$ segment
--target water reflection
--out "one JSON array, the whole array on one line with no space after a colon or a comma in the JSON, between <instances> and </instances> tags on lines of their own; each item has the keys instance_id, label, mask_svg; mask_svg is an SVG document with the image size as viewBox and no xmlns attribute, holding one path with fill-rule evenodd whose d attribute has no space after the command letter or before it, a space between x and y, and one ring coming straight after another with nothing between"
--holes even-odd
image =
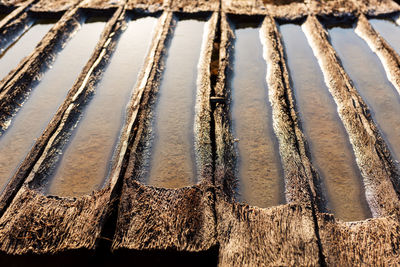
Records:
<instances>
[{"instance_id":1,"label":"water reflection","mask_svg":"<svg viewBox=\"0 0 400 267\"><path fill-rule=\"evenodd\" d=\"M337 51L340 58L345 69L355 84L357 89L372 111L372 116L377 123L381 131L388 142L393 155L398 161L400 154L400 98L396 90L388 80L383 67L379 59L369 48L367 44L361 38L357 36L352 28L345 28L335 27L329 29L332 43L334 47Z\"/></svg>"},{"instance_id":2,"label":"water reflection","mask_svg":"<svg viewBox=\"0 0 400 267\"><path fill-rule=\"evenodd\" d=\"M280 27L283 39L289 69L303 130L306 136L312 159L314 165L323 179L328 196L328 208L332 210L336 217L346 221L353 221L362 220L372 216L366 201L362 178L358 169L348 136L337 112L337 107L325 84L323 74L313 53L299 25L285 24Z\"/></svg>"},{"instance_id":3,"label":"water reflection","mask_svg":"<svg viewBox=\"0 0 400 267\"><path fill-rule=\"evenodd\" d=\"M0 138L0 185L3 186L13 174L36 140L41 134L65 98L68 91L72 86L78 75L87 61L99 38L101 32L105 23L90 23L83 25L81 30L68 42L66 46L58 55L51 69L46 72L41 81L32 91L26 102L12 119L12 123ZM20 41L28 42L31 40L25 39ZM35 40L38 37L34 36Z\"/></svg>"},{"instance_id":4,"label":"water reflection","mask_svg":"<svg viewBox=\"0 0 400 267\"><path fill-rule=\"evenodd\" d=\"M48 194L62 196L78 196L86 194L101 187L107 177L110 170L113 153L119 137L120 132L125 116L126 106L130 98L139 71L143 64L149 46L152 31L156 18L146 17L131 21L121 37L102 78L97 87L94 95L88 105L63 154L49 185Z\"/></svg>"},{"instance_id":5,"label":"water reflection","mask_svg":"<svg viewBox=\"0 0 400 267\"><path fill-rule=\"evenodd\" d=\"M152 145L150 169L148 179L149 184L161 187L172 188L178 188L196 183L196 168L194 152L194 125L197 67L200 55L201 46L205 22L200 20L188 19L179 19L167 54L165 69L157 97L157 101L154 114L154 140Z\"/></svg>"},{"instance_id":6,"label":"water reflection","mask_svg":"<svg viewBox=\"0 0 400 267\"><path fill-rule=\"evenodd\" d=\"M0 54L0 80L4 77L19 64L22 59L30 54L51 28L55 22L51 22L47 20L39 20L34 23L34 25L16 39L5 51Z\"/></svg>"},{"instance_id":7,"label":"water reflection","mask_svg":"<svg viewBox=\"0 0 400 267\"><path fill-rule=\"evenodd\" d=\"M238 157L237 162L237 174L239 178L239 186L240 200L252 205L263 207L275 206L284 202L283 187L283 172L281 167L277 142L272 126L272 113L268 97L268 90L266 82L266 63L263 58L263 49L259 35L260 28L258 23L249 22L236 25L235 34L236 38L234 48L233 74L230 81L232 100L232 127L234 136L238 139L237 146Z\"/></svg>"}]
</instances>

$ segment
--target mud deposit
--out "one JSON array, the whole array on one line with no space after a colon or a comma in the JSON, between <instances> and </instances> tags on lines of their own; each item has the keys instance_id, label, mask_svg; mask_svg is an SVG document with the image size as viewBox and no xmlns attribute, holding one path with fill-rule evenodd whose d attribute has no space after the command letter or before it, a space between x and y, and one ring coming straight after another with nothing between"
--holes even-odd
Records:
<instances>
[{"instance_id":1,"label":"mud deposit","mask_svg":"<svg viewBox=\"0 0 400 267\"><path fill-rule=\"evenodd\" d=\"M391 17L389 17L385 19L370 19L369 21L375 30L388 42L397 53L400 53L400 28Z\"/></svg>"},{"instance_id":2,"label":"mud deposit","mask_svg":"<svg viewBox=\"0 0 400 267\"><path fill-rule=\"evenodd\" d=\"M156 18L148 17L130 21L127 28L122 34L109 64L94 94L82 116L63 154L57 167L47 194L63 196L78 196L86 194L101 187L108 175L111 166L113 154L125 116L126 107L135 84L138 73L143 63L150 41Z\"/></svg>"},{"instance_id":3,"label":"mud deposit","mask_svg":"<svg viewBox=\"0 0 400 267\"><path fill-rule=\"evenodd\" d=\"M199 59L205 21L189 19L179 19L173 34L169 49L168 47L165 69L157 97L153 124L154 134L154 138L151 150L151 155L150 169L148 177L148 184L168 188L178 188L196 183L196 168L194 146L194 119L197 72L197 66Z\"/></svg>"},{"instance_id":4,"label":"mud deposit","mask_svg":"<svg viewBox=\"0 0 400 267\"><path fill-rule=\"evenodd\" d=\"M287 24L280 26L293 88L295 94L302 127L306 137L312 160L324 182L328 200L328 208L333 211L336 217L345 221L355 221L367 218L371 216L365 197L361 175L357 166L350 142L347 134L337 112L337 107L324 82L323 74L313 53L299 25Z\"/></svg>"},{"instance_id":5,"label":"mud deposit","mask_svg":"<svg viewBox=\"0 0 400 267\"><path fill-rule=\"evenodd\" d=\"M78 31L74 37L68 42L63 50L59 53L51 69L46 72L38 85L34 88L26 101L21 108L12 119L11 124L0 138L0 183L2 188L7 181L13 174L35 141L41 134L65 98L68 91L71 87L88 59L98 40L104 23L97 22L91 23L83 24L82 29ZM43 36L50 26L50 25L39 25ZM29 43L31 41L22 39L18 43ZM37 36L33 36L37 42Z\"/></svg>"},{"instance_id":6,"label":"mud deposit","mask_svg":"<svg viewBox=\"0 0 400 267\"><path fill-rule=\"evenodd\" d=\"M337 51L345 69L355 84L356 88L367 103L371 110L372 115L375 121L378 125L383 135L388 142L390 148L395 159L399 160L400 152L400 98L396 90L388 80L386 74L380 61L376 55L371 51L366 43L354 33L353 28L344 28L336 27L329 29L331 40L334 47Z\"/></svg>"},{"instance_id":7,"label":"mud deposit","mask_svg":"<svg viewBox=\"0 0 400 267\"><path fill-rule=\"evenodd\" d=\"M260 207L274 206L284 202L283 190L283 172L280 163L277 141L272 128L272 113L268 98L268 90L266 82L266 63L263 58L263 48L260 39L260 23L237 23L234 31L236 37L233 52L233 71L230 78L228 87L230 87L232 100L231 106L233 135L237 140L236 144L237 160L237 175L239 179L239 200Z\"/></svg>"},{"instance_id":8,"label":"mud deposit","mask_svg":"<svg viewBox=\"0 0 400 267\"><path fill-rule=\"evenodd\" d=\"M39 42L51 28L54 25L55 21L43 20L38 20L25 32L17 38L0 54L0 79L6 76L9 72L15 68L22 59L30 54L34 49Z\"/></svg>"}]
</instances>

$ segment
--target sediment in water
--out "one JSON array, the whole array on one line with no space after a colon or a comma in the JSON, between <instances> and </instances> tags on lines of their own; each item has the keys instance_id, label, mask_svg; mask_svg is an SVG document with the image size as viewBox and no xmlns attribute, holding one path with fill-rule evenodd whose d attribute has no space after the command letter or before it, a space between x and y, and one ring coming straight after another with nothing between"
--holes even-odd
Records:
<instances>
[{"instance_id":1,"label":"sediment in water","mask_svg":"<svg viewBox=\"0 0 400 267\"><path fill-rule=\"evenodd\" d=\"M194 128L195 116L195 107L197 91L197 69L205 22L191 19L184 19L177 17L174 20L176 24L171 40L166 57L165 67L157 94L155 98L154 109L152 113L152 139L149 144L150 155L148 171L148 175L145 179L146 183L154 186L168 188L178 188L194 184L199 180L196 159Z\"/></svg>"},{"instance_id":2,"label":"sediment in water","mask_svg":"<svg viewBox=\"0 0 400 267\"><path fill-rule=\"evenodd\" d=\"M92 96L86 103L76 127L65 148L62 149L61 155L56 164L54 172L48 179L47 194L61 196L81 196L101 188L107 181L114 159L115 146L118 142L123 122L126 118L125 111L133 89L140 69L143 63L151 37L155 17L138 18L127 21L127 29L123 32L107 67Z\"/></svg>"},{"instance_id":3,"label":"sediment in water","mask_svg":"<svg viewBox=\"0 0 400 267\"><path fill-rule=\"evenodd\" d=\"M67 96L66 100L48 126L44 133L37 141L31 153L37 153L35 149L42 150L38 160L29 157L22 163L23 167L29 165L35 165L27 169L33 168L23 185L14 198L10 202L12 188L8 188L3 196L3 205L8 208L0 219L0 227L1 251L13 254L24 254L30 252L42 254L74 249L93 250L97 243L105 220L109 214L115 200L118 180L125 152L122 145L118 148L118 161L113 167L110 179L104 189L79 198L62 198L46 196L39 191L43 184L46 172L52 158L57 151L57 147L64 141L65 133L75 119L77 109L96 83L111 52L115 48L116 40L124 23L126 13L124 8L120 7L108 22L96 47L93 54ZM25 173L21 171L13 179L20 177L23 182ZM33 238L20 239L19 236L28 236ZM127 141L127 136L121 140L121 144Z\"/></svg>"},{"instance_id":4,"label":"sediment in water","mask_svg":"<svg viewBox=\"0 0 400 267\"><path fill-rule=\"evenodd\" d=\"M399 241L397 234L392 234L399 226L398 216L399 204L398 197L393 187L392 179L396 179L396 168L391 163L387 148L370 116L366 105L358 94L340 63L335 51L329 42L327 33L315 16L310 16L303 25L303 29L324 73L325 81L338 106L339 114L349 135L356 157L357 162L362 172L366 189L366 197L374 217L381 217L364 221L345 223L337 220L331 215L317 213L315 218L318 225L322 256L327 265L335 265L362 264L366 262L370 264L390 264L398 261L399 253L396 248ZM378 245L371 247L371 243Z\"/></svg>"},{"instance_id":5,"label":"sediment in water","mask_svg":"<svg viewBox=\"0 0 400 267\"><path fill-rule=\"evenodd\" d=\"M280 31L282 35L293 88L295 93L297 108L301 122L307 141L312 161L324 181L324 191L328 196L327 206L334 213L337 218L347 221L355 221L364 219L371 216L365 197L364 187L347 134L336 110L336 105L324 83L323 75L315 58L299 25L293 24L285 24L280 26Z\"/></svg>"},{"instance_id":6,"label":"sediment in water","mask_svg":"<svg viewBox=\"0 0 400 267\"><path fill-rule=\"evenodd\" d=\"M215 218L213 210L214 203L213 191L211 187L212 179L209 171L211 158L205 157L209 153L207 149L196 151L201 153L203 160L199 173L207 176L199 177L201 182L197 185L176 189L166 189L143 185L135 179L139 177L143 162L143 146L146 146L147 138L148 117L152 107L151 102L160 85L161 73L157 72L164 67L163 54L163 47L159 47L153 59L146 67L147 80L138 89L141 95L140 108L134 130L134 137L130 146L135 153L131 152L123 183L121 202L119 208L116 232L112 248L117 251L125 249L142 249L146 250L163 249L193 251L206 250L216 245ZM210 65L218 18L218 13L213 13L207 22L205 27L198 71L200 77L198 81L207 81L200 89L201 93L197 95L197 107L204 107L197 111L207 118L210 89ZM162 35L164 44L173 21L172 13L168 12L163 14L164 21ZM196 133L198 141L207 140L200 137L210 135L207 131L208 127L204 129L198 129ZM155 230L161 234L152 235Z\"/></svg>"},{"instance_id":7,"label":"sediment in water","mask_svg":"<svg viewBox=\"0 0 400 267\"><path fill-rule=\"evenodd\" d=\"M216 208L218 239L220 246L219 265L223 266L238 265L288 265L292 264L305 265L314 265L320 262L319 255L318 238L314 231L315 227L312 214L312 205L319 205L322 201L316 193L317 189L313 182L318 180L306 155L303 137L296 122L297 118L294 111L293 98L291 91L279 34L274 21L271 17L266 17L262 25L262 30L260 36L264 49L263 55L268 67L266 78L269 90L269 100L272 107L274 130L278 138L281 157L285 172L285 194L288 202L296 203L267 208L250 207L244 204L235 203L232 199L232 188L234 188L235 178L232 173L233 138L229 130L229 106L226 101L217 103L214 112L216 147L216 159L215 182L218 189L216 193ZM230 71L230 60L233 42L233 32L223 12L221 22L221 39L219 63L220 70L215 90L216 96L227 98L226 78ZM284 255L297 255L289 258ZM290 233L288 239L285 233ZM257 232L257 238L253 237ZM296 221L301 223L292 223Z\"/></svg>"},{"instance_id":8,"label":"sediment in water","mask_svg":"<svg viewBox=\"0 0 400 267\"><path fill-rule=\"evenodd\" d=\"M64 100L68 92L93 50L102 30L102 25L96 30L93 24L88 24L82 25L82 29L75 36L71 36L72 40L68 41L65 48L61 51L54 55L56 58L50 69L44 74L40 82L31 91L22 105L16 113L10 120L10 126L3 133L0 138L0 180L4 186L6 180L10 179L31 148L35 141L42 133Z\"/></svg>"},{"instance_id":9,"label":"sediment in water","mask_svg":"<svg viewBox=\"0 0 400 267\"><path fill-rule=\"evenodd\" d=\"M396 169L390 159L389 151L369 113L370 112L350 80L340 63L336 53L328 41L327 34L320 23L315 17L311 16L307 20L302 27L317 59L324 75L325 82L338 107L338 112L349 135L350 139L356 158L357 163L361 171L364 181L367 200L374 217L397 213L399 208L397 201L393 202L392 199L398 199L391 181L397 179Z\"/></svg>"},{"instance_id":10,"label":"sediment in water","mask_svg":"<svg viewBox=\"0 0 400 267\"><path fill-rule=\"evenodd\" d=\"M341 58L342 63L355 85L358 92L365 100L370 109L370 115L379 129L382 136L385 140L390 150L393 159L398 160L400 156L400 119L397 115L400 111L400 96L392 85L387 79L381 64L378 59L364 42L354 33L353 28L342 29L340 28L331 28L330 32L333 45L337 50ZM373 64L374 68L364 68L362 67Z\"/></svg>"},{"instance_id":11,"label":"sediment in water","mask_svg":"<svg viewBox=\"0 0 400 267\"><path fill-rule=\"evenodd\" d=\"M233 71L228 76L227 89L230 93L230 104L232 131L235 138L236 160L236 166L238 181L238 199L253 206L264 207L276 206L284 202L283 175L278 149L277 141L273 131L271 106L268 97L268 88L266 82L266 63L263 58L263 49L260 37L260 19L251 22L235 23L233 27L235 38L231 62Z\"/></svg>"}]
</instances>

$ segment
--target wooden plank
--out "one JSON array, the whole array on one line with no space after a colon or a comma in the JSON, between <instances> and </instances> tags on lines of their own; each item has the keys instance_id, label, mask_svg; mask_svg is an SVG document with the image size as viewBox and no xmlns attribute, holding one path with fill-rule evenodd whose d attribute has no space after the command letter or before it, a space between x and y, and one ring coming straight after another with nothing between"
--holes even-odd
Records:
<instances>
[{"instance_id":1,"label":"wooden plank","mask_svg":"<svg viewBox=\"0 0 400 267\"><path fill-rule=\"evenodd\" d=\"M211 185L212 181L210 131L209 99L210 91L210 65L213 42L215 37L218 18L218 13L214 13L206 25L198 70L198 87L195 124L195 138L199 156L199 184L193 186L177 189L166 189L143 185L135 179L141 168L142 160L141 148L147 139L148 115L151 110L149 100L158 89L163 67L163 52L167 36L174 19L171 12L164 12L165 20L158 47L155 47L153 59L147 63L148 74L141 81L137 91L143 94L142 99L138 98L135 100L141 105L134 131L135 139L130 147L131 151L129 162L124 178L121 200L119 207L116 232L113 244L113 251L128 249L133 250L152 250L167 249L175 251L203 251L208 250L216 245L215 216L213 209L214 203L214 191Z\"/></svg>"},{"instance_id":2,"label":"wooden plank","mask_svg":"<svg viewBox=\"0 0 400 267\"><path fill-rule=\"evenodd\" d=\"M376 32L368 21L364 14L358 17L357 25L355 31L361 38L365 40L373 52L379 57L386 72L388 78L400 94L400 57L392 47Z\"/></svg>"},{"instance_id":3,"label":"wooden plank","mask_svg":"<svg viewBox=\"0 0 400 267\"><path fill-rule=\"evenodd\" d=\"M274 130L278 138L281 156L285 171L286 198L291 204L268 208L260 208L238 203L234 200L236 180L234 173L234 163L233 138L230 132L229 109L229 101L216 103L214 112L216 147L216 163L215 172L216 194L216 203L218 238L220 245L219 266L285 266L289 265L314 266L320 264L318 238L315 232L316 227L313 217L313 209L318 201L314 180L319 178L312 171L312 167L305 153L304 141L298 125L297 116L294 110L293 96L289 83L289 78L279 34L273 18L266 17L262 26L261 37L264 47L264 57L268 67L266 80L268 84L270 101L272 106ZM234 46L234 33L223 12L221 23L221 36L219 66L219 75L215 90L216 97L229 99L229 91L226 87L226 80L232 64L231 59L231 53Z\"/></svg>"},{"instance_id":4,"label":"wooden plank","mask_svg":"<svg viewBox=\"0 0 400 267\"><path fill-rule=\"evenodd\" d=\"M101 233L103 225L113 204L116 193L116 186L121 168L119 160L114 164L109 181L103 189L79 198L61 198L43 195L40 190L46 178L46 170L50 165L58 146L64 141L66 133L73 123L81 105L94 89L96 81L100 77L103 68L115 46L118 35L126 22L125 17L126 12L124 6L120 6L106 25L99 42L93 54L69 93L65 102L59 109L42 136L37 141L35 145L23 163L14 179L24 180L24 176L29 175L0 220L0 250L9 254L25 254L29 252L37 254L54 253L68 250L79 249L94 250ZM3 203L7 203L7 199L3 198ZM124 158L120 153L118 159ZM121 142L127 141L122 139Z\"/></svg>"},{"instance_id":5,"label":"wooden plank","mask_svg":"<svg viewBox=\"0 0 400 267\"><path fill-rule=\"evenodd\" d=\"M399 228L399 199L394 186L397 186L398 176L397 171L392 161L387 147L370 116L368 108L354 87L353 84L341 65L335 51L329 42L327 33L315 16L310 16L303 25L303 29L323 71L326 83L338 107L339 114L349 135L352 146L355 152L357 163L362 173L366 190L366 197L374 217L378 218L363 221L346 223L336 220L333 215L323 214L317 214L319 230L323 254L328 265L336 266L357 265L385 265L398 264L399 254L398 246L399 242L399 237L397 233Z\"/></svg>"},{"instance_id":6,"label":"wooden plank","mask_svg":"<svg viewBox=\"0 0 400 267\"><path fill-rule=\"evenodd\" d=\"M10 43L10 38L15 38L16 35L22 35L25 30L29 28L30 24L30 17L27 11L31 8L32 4L38 0L31 0L28 1L5 17L4 19L0 21L0 49L3 50L7 48Z\"/></svg>"},{"instance_id":7,"label":"wooden plank","mask_svg":"<svg viewBox=\"0 0 400 267\"><path fill-rule=\"evenodd\" d=\"M54 59L54 55L59 47L68 40L75 30L79 27L82 14L76 7L66 14L60 20L44 38L32 53L28 56L7 76L0 82L2 90L0 92L0 125L3 131L7 129L7 122L19 106L18 103L26 97L26 93L31 89L35 81L52 63ZM34 161L38 156L41 150L40 145L36 144L28 157L34 160L29 164L22 164L20 168L0 195L0 214L2 214L12 198L13 198L25 179Z\"/></svg>"},{"instance_id":8,"label":"wooden plank","mask_svg":"<svg viewBox=\"0 0 400 267\"><path fill-rule=\"evenodd\" d=\"M399 210L399 200L393 185L397 187L398 175L397 170L391 158L390 153L375 124L369 115L370 111L356 89L340 63L335 51L329 42L327 32L315 17L311 15L303 25L303 29L323 72L326 84L338 107L338 113L344 124L345 128L349 135L350 139L356 158L357 163L361 171L363 177L366 190L366 198L374 217L398 214Z\"/></svg>"}]
</instances>

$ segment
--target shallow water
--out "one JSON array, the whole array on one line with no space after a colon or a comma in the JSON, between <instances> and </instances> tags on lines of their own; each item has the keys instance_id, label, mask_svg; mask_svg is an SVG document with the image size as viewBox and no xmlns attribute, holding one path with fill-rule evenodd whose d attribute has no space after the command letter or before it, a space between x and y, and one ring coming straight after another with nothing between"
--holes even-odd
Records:
<instances>
[{"instance_id":1,"label":"shallow water","mask_svg":"<svg viewBox=\"0 0 400 267\"><path fill-rule=\"evenodd\" d=\"M177 188L191 185L196 183L196 168L194 152L194 123L196 90L197 70L197 65L199 60L204 27L205 21L189 19L179 20L175 29L167 55L165 68L157 98L154 114L154 138L151 150L151 159L147 184L168 188Z\"/></svg>"},{"instance_id":2,"label":"shallow water","mask_svg":"<svg viewBox=\"0 0 400 267\"><path fill-rule=\"evenodd\" d=\"M336 49L346 71L354 83L357 89L370 108L373 118L378 125L385 138L388 142L394 158L398 161L400 154L400 97L396 90L388 80L383 67L379 59L369 48L366 42L356 35L352 28L336 28L329 29L333 46Z\"/></svg>"},{"instance_id":3,"label":"shallow water","mask_svg":"<svg viewBox=\"0 0 400 267\"><path fill-rule=\"evenodd\" d=\"M389 19L370 19L369 21L373 27L390 45L397 53L400 53L400 26L399 26L392 20L388 18Z\"/></svg>"},{"instance_id":4,"label":"shallow water","mask_svg":"<svg viewBox=\"0 0 400 267\"><path fill-rule=\"evenodd\" d=\"M328 208L333 211L336 217L345 221L353 221L362 220L372 216L365 197L365 193L361 175L356 163L354 154L348 136L337 112L337 107L325 84L323 74L300 26L292 24L285 24L280 27L283 39L289 70L303 131L305 133L313 164L317 169L324 183L324 187L327 192Z\"/></svg>"},{"instance_id":5,"label":"shallow water","mask_svg":"<svg viewBox=\"0 0 400 267\"><path fill-rule=\"evenodd\" d=\"M58 54L52 67L44 75L39 84L35 87L26 101L14 117L10 126L3 134L0 138L0 182L1 188L9 180L36 140L41 134L65 98L68 91L72 86L77 77L89 58L99 38L105 23L98 22L85 24L67 44L63 50Z\"/></svg>"},{"instance_id":6,"label":"shallow water","mask_svg":"<svg viewBox=\"0 0 400 267\"><path fill-rule=\"evenodd\" d=\"M15 44L18 39L32 26L35 21L35 19L31 17L26 21L25 25L17 30L12 30L11 33L9 31L7 38L2 38L1 37L2 41L0 48L0 58L3 56L4 52L8 49L14 44ZM4 19L6 16L5 14L2 18L0 14L0 21ZM55 23L54 21L49 24L51 24ZM46 23L45 21L42 22Z\"/></svg>"},{"instance_id":7,"label":"shallow water","mask_svg":"<svg viewBox=\"0 0 400 267\"><path fill-rule=\"evenodd\" d=\"M239 180L239 199L251 205L262 207L275 206L284 202L283 173L280 161L277 141L272 128L272 113L268 97L268 90L266 82L266 63L263 57L263 49L259 35L260 29L258 24L247 23L243 25L237 25L235 32L236 38L233 51L234 56L233 71L230 82L232 102L231 108L232 112L232 126L234 138L240 139L236 144L238 154L237 165L237 173Z\"/></svg>"},{"instance_id":8,"label":"shallow water","mask_svg":"<svg viewBox=\"0 0 400 267\"><path fill-rule=\"evenodd\" d=\"M0 54L0 80L2 79L12 70L19 64L22 59L32 53L34 49L37 45L51 28L54 25L55 21L51 22L47 20L38 20L26 31L20 36L6 49Z\"/></svg>"},{"instance_id":9,"label":"shallow water","mask_svg":"<svg viewBox=\"0 0 400 267\"><path fill-rule=\"evenodd\" d=\"M102 186L110 170L113 153L118 140L125 116L125 112L139 72L142 66L149 46L153 27L157 18L147 17L131 21L118 42L116 49L104 74L96 89L95 94L88 104L69 143L64 151L48 189L48 194L62 196L78 196L86 194Z\"/></svg>"}]
</instances>

